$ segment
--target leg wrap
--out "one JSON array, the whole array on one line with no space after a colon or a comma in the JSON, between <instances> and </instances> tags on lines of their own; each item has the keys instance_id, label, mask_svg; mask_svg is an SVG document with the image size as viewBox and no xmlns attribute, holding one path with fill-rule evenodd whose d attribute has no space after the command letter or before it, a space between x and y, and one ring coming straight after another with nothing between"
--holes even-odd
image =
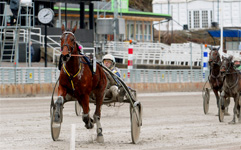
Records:
<instances>
[{"instance_id":1,"label":"leg wrap","mask_svg":"<svg viewBox=\"0 0 241 150\"><path fill-rule=\"evenodd\" d=\"M89 114L82 114L82 119L84 123L85 121L85 124L88 124L89 120Z\"/></svg>"},{"instance_id":2,"label":"leg wrap","mask_svg":"<svg viewBox=\"0 0 241 150\"><path fill-rule=\"evenodd\" d=\"M63 102L63 97L61 96L59 96L57 100L54 102L55 108L54 118L54 122L60 123L61 121L61 115L63 114L61 114Z\"/></svg>"},{"instance_id":3,"label":"leg wrap","mask_svg":"<svg viewBox=\"0 0 241 150\"><path fill-rule=\"evenodd\" d=\"M93 116L95 123L96 121L97 127L97 131L96 129L97 133L97 136L103 136L102 132L102 128L100 122L100 117L94 114Z\"/></svg>"},{"instance_id":4,"label":"leg wrap","mask_svg":"<svg viewBox=\"0 0 241 150\"><path fill-rule=\"evenodd\" d=\"M82 114L82 119L84 123L85 121L85 127L88 129L92 129L94 126L93 121L89 116L89 114Z\"/></svg>"}]
</instances>

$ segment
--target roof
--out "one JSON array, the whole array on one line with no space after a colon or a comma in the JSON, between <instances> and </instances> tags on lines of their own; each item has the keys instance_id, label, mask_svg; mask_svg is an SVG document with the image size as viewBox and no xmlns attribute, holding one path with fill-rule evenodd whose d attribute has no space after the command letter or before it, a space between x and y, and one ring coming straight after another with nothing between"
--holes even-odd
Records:
<instances>
[{"instance_id":1,"label":"roof","mask_svg":"<svg viewBox=\"0 0 241 150\"><path fill-rule=\"evenodd\" d=\"M158 19L163 18L167 19L171 19L172 18L171 15L167 14L163 14L150 12L145 12L138 10L130 8L129 8L127 12L122 12L122 15L125 16L129 16L150 17ZM111 10L111 3L103 2L93 2L94 4L94 12L96 13L98 12L98 8L100 8L99 12L101 13L106 12L104 13L113 15L114 10ZM80 10L79 5L73 4L67 4L67 11L69 11L73 13L74 14L78 14L78 13ZM65 10L64 4L61 4L60 6L61 10ZM54 9L57 10L58 10L58 8L59 4L55 4ZM89 11L88 6L85 6L85 12L87 12ZM103 8L105 9L100 9Z\"/></svg>"},{"instance_id":2,"label":"roof","mask_svg":"<svg viewBox=\"0 0 241 150\"><path fill-rule=\"evenodd\" d=\"M169 0L169 3L183 3L195 1L197 0ZM168 4L168 0L153 0L152 3L153 4ZM240 0L222 0L225 2L236 2L234 1L239 2L240 2ZM214 2L218 2L218 0L200 0L200 2L205 1Z\"/></svg>"},{"instance_id":3,"label":"roof","mask_svg":"<svg viewBox=\"0 0 241 150\"><path fill-rule=\"evenodd\" d=\"M223 37L241 37L241 30L237 29L238 30L224 30L223 33ZM213 37L220 37L220 30L209 30L208 33Z\"/></svg>"},{"instance_id":4,"label":"roof","mask_svg":"<svg viewBox=\"0 0 241 150\"><path fill-rule=\"evenodd\" d=\"M48 2L61 2L74 3L86 2L95 1L101 1L99 0L33 0L35 1Z\"/></svg>"}]
</instances>

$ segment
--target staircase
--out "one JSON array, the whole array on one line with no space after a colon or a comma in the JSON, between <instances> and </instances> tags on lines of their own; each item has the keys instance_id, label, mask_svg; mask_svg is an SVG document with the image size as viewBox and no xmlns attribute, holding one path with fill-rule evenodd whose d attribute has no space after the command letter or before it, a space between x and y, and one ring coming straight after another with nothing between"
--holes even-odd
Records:
<instances>
[{"instance_id":1,"label":"staircase","mask_svg":"<svg viewBox=\"0 0 241 150\"><path fill-rule=\"evenodd\" d=\"M33 9L33 3L26 4L22 3L19 3L17 17L16 16L16 21L14 24L10 24L9 21L10 19L13 15L10 9L10 6L5 2L0 2L0 4L4 4L4 10L3 14L0 14L2 18L2 22L0 22L1 26L0 27L0 52L1 50L0 57L0 65L1 67L1 62L10 62L17 66L18 64L19 58L18 53L19 55L19 43L23 43L26 44L26 62L30 62L29 59L29 54L27 48L30 41L30 32L34 25L33 20L34 15L31 10ZM20 21L24 19L24 23Z\"/></svg>"}]
</instances>

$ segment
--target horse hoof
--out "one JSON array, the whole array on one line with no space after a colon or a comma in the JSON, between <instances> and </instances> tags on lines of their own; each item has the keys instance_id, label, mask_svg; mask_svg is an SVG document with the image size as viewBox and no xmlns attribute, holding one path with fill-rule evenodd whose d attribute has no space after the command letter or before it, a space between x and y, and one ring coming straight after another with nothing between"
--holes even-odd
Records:
<instances>
[{"instance_id":1,"label":"horse hoof","mask_svg":"<svg viewBox=\"0 0 241 150\"><path fill-rule=\"evenodd\" d=\"M234 122L233 120L228 123L229 124L235 124L235 120Z\"/></svg>"},{"instance_id":2,"label":"horse hoof","mask_svg":"<svg viewBox=\"0 0 241 150\"><path fill-rule=\"evenodd\" d=\"M100 143L104 143L104 139L103 135L101 136L97 136L97 142Z\"/></svg>"},{"instance_id":3,"label":"horse hoof","mask_svg":"<svg viewBox=\"0 0 241 150\"><path fill-rule=\"evenodd\" d=\"M94 126L95 125L91 122L90 122L84 126L88 129L92 129Z\"/></svg>"}]
</instances>

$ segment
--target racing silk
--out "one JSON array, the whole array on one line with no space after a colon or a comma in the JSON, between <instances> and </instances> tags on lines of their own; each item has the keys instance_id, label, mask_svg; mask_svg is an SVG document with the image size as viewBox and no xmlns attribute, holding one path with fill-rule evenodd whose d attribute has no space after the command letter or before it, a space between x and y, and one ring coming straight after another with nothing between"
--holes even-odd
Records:
<instances>
[{"instance_id":1,"label":"racing silk","mask_svg":"<svg viewBox=\"0 0 241 150\"><path fill-rule=\"evenodd\" d=\"M114 66L111 70L113 73L119 77L121 77L120 73L116 70L120 70L115 67ZM114 78L117 83L117 85L119 85L119 81L114 77Z\"/></svg>"},{"instance_id":2,"label":"racing silk","mask_svg":"<svg viewBox=\"0 0 241 150\"><path fill-rule=\"evenodd\" d=\"M116 70L114 69L110 70L119 77L120 77L120 73Z\"/></svg>"},{"instance_id":3,"label":"racing silk","mask_svg":"<svg viewBox=\"0 0 241 150\"><path fill-rule=\"evenodd\" d=\"M241 72L241 66L234 68L240 72Z\"/></svg>"}]
</instances>

